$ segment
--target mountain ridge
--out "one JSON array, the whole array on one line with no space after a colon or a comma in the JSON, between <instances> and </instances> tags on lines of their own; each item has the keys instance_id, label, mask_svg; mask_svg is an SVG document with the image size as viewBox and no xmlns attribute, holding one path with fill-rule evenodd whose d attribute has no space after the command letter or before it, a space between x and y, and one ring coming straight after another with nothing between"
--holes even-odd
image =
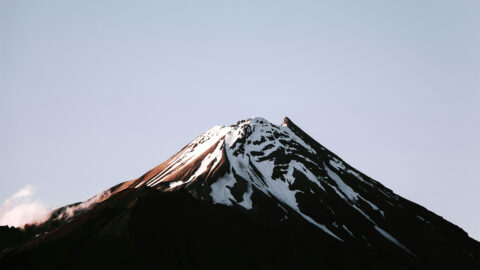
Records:
<instances>
[{"instance_id":1,"label":"mountain ridge","mask_svg":"<svg viewBox=\"0 0 480 270\"><path fill-rule=\"evenodd\" d=\"M45 223L31 229L42 234L40 238L0 255L0 262L10 266L19 258L39 251L39 247L75 235L81 234L82 226L91 227L99 220L106 224L118 224L104 227L101 231L128 238L134 243L139 236L142 243L152 248L158 248L135 226L150 227L150 223L162 226L156 218L142 215L141 222L131 217L155 208L150 214L164 216L158 205L147 205L144 201L158 202L171 213L164 217L172 220L172 227L166 228L171 234L176 222L187 231L192 229L183 226L188 217L178 216L174 206L168 204L164 197L196 209L199 202L207 220L214 222L215 218L207 215L218 212L230 217L221 224L236 227L234 220L241 223L244 218L252 221L245 231L258 236L258 227L265 233L270 229L277 232L293 243L286 249L299 254L308 265L320 264L327 268L336 266L327 258L352 258L361 268L378 264L410 269L474 269L480 266L480 244L460 228L421 206L403 198L381 184L352 167L312 138L286 116L281 125L275 125L260 117L254 117L229 126L216 126L199 136L166 161L153 168L137 179L121 183L82 203L61 209ZM226 240L213 235L225 232L226 228L222 228L205 234L220 243ZM253 261L272 265L272 260L257 256ZM87 238L91 235L100 239L103 234L94 230L83 234ZM134 244L122 243L128 250L144 249ZM93 213L110 213L113 219L107 220ZM190 235L195 239L204 237L201 231ZM189 245L170 238L172 245ZM295 266L295 260L286 255L285 260ZM149 260L138 255L147 265L152 266ZM194 220L202 228L209 225ZM310 248L325 254L311 253ZM278 247L266 246L279 252ZM111 214L108 209L118 209ZM229 237L238 230L224 236ZM196 200L186 199L188 195ZM389 257L393 262L384 261Z\"/></svg>"}]
</instances>

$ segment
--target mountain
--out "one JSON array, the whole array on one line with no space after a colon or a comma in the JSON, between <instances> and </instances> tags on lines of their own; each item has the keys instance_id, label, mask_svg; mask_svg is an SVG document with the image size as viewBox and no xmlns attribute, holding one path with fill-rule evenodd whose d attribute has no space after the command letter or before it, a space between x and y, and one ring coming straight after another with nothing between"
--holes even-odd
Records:
<instances>
[{"instance_id":1,"label":"mountain","mask_svg":"<svg viewBox=\"0 0 480 270\"><path fill-rule=\"evenodd\" d=\"M216 126L198 137L169 159L136 179L118 184L85 202L58 208L45 223L26 226L23 233L10 227L11 235L18 235L18 241L4 245L0 258L0 269L76 269L95 268L154 269L480 269L480 243L471 238L460 228L421 206L407 200L355 169L317 142L286 117L282 125L275 125L262 118L251 118L229 126Z\"/></svg>"}]
</instances>

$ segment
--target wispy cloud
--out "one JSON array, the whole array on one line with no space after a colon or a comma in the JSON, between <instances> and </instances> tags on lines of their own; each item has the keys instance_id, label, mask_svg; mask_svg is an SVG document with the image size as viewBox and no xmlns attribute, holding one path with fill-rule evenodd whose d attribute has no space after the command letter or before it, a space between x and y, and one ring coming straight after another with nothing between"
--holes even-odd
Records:
<instances>
[{"instance_id":1,"label":"wispy cloud","mask_svg":"<svg viewBox=\"0 0 480 270\"><path fill-rule=\"evenodd\" d=\"M32 185L27 185L5 200L0 207L0 225L6 225L18 227L22 227L26 224L43 222L50 216L51 210L43 203L39 200L34 200L35 189Z\"/></svg>"},{"instance_id":2,"label":"wispy cloud","mask_svg":"<svg viewBox=\"0 0 480 270\"><path fill-rule=\"evenodd\" d=\"M69 219L75 216L76 213L83 210L92 208L93 206L102 201L108 198L111 194L112 193L108 190L107 190L91 198L90 199L75 206L71 206L64 209L63 212L55 219L62 219L64 218Z\"/></svg>"}]
</instances>

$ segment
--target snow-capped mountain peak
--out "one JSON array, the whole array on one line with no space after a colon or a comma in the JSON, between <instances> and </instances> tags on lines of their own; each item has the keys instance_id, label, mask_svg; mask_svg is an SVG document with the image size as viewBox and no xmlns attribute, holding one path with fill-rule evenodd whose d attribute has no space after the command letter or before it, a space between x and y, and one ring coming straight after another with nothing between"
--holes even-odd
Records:
<instances>
[{"instance_id":1,"label":"snow-capped mountain peak","mask_svg":"<svg viewBox=\"0 0 480 270\"><path fill-rule=\"evenodd\" d=\"M338 240L355 237L355 233L348 229L349 224L342 224L338 221L339 213L345 212L345 208L349 208L348 212L353 212L357 219L370 224L372 231L376 231L396 244L399 243L380 226L384 217L384 211L375 202L379 197L372 198L368 190L373 188L383 199L394 204L395 196L386 188L352 168L311 138L286 117L281 125L276 125L260 117L254 117L229 126L216 126L198 137L170 159L153 169L132 184L136 188L146 186L168 191L184 188L199 198L216 203L243 208L250 211L260 207L261 198L265 196L277 206L282 212L280 219L287 219L292 214L299 215ZM335 200L336 204L324 204L328 200Z\"/></svg>"},{"instance_id":2,"label":"snow-capped mountain peak","mask_svg":"<svg viewBox=\"0 0 480 270\"><path fill-rule=\"evenodd\" d=\"M29 266L37 268L39 262L49 269L63 268L62 263L41 254L45 250L52 254L70 252L65 265L72 265L71 257L86 253L90 261L104 260L109 265L120 257L134 268L145 261L150 262L150 268L159 268L158 262L166 262L165 269L189 258L192 264L180 268L196 268L199 258L211 262L212 254L201 253L213 248L215 256L223 257L225 250L243 262L241 269L263 268L266 264L287 263L288 268L303 268L307 265L329 269L480 269L480 244L471 238L461 229L428 210L397 195L381 184L356 170L316 141L285 116L281 125L272 124L264 118L254 117L229 126L216 126L199 136L169 159L137 179L121 183L84 202L63 207L54 211L48 221L32 229L37 236L24 251L0 253L0 267L10 264L16 266L30 260ZM102 244L105 250L114 251L110 257L98 256L97 251ZM139 256L136 262L129 261L132 256ZM81 257L75 262L88 261Z\"/></svg>"}]
</instances>

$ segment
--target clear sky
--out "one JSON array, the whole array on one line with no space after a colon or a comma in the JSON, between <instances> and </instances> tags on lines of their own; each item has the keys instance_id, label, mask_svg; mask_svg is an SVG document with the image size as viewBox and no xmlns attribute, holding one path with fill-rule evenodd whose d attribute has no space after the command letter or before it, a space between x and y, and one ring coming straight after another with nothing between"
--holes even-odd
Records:
<instances>
[{"instance_id":1,"label":"clear sky","mask_svg":"<svg viewBox=\"0 0 480 270\"><path fill-rule=\"evenodd\" d=\"M353 166L407 198L421 204L463 228L477 240L480 236L480 2L459 0L344 1L209 1L0 0L0 203L12 198L24 198L51 208L84 200L117 183L135 178L174 154L198 135L215 125L226 125L253 116L262 116L274 123L281 123L284 116L288 116L313 137Z\"/></svg>"}]
</instances>

